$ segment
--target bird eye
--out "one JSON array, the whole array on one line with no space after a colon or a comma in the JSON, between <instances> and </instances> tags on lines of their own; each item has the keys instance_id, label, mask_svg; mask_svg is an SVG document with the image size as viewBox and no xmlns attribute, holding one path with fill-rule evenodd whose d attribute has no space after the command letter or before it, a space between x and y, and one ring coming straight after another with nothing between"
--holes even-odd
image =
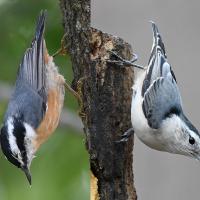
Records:
<instances>
[{"instance_id":1,"label":"bird eye","mask_svg":"<svg viewBox=\"0 0 200 200\"><path fill-rule=\"evenodd\" d=\"M189 136L189 142L192 146L195 142L195 139L191 136Z\"/></svg>"}]
</instances>

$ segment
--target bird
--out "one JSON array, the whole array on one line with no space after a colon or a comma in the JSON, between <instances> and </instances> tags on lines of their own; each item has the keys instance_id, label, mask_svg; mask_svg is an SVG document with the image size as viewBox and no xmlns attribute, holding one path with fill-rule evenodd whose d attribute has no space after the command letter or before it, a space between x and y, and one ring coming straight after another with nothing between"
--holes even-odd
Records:
<instances>
[{"instance_id":1,"label":"bird","mask_svg":"<svg viewBox=\"0 0 200 200\"><path fill-rule=\"evenodd\" d=\"M133 90L131 108L131 117L132 127L121 136L120 142L127 141L131 135L136 134L139 139L150 148L160 151L176 154L187 156L195 159L200 160L200 135L198 131L186 116L183 110L183 106L180 92L178 87L176 78L171 66L168 61L163 40L155 23L151 20L153 35L153 43L149 60L147 66L145 67L132 63L137 60L137 56L133 54L133 58L131 61L121 58L115 51L111 54L117 58L110 62L121 66L124 65L140 68L136 70L134 82L132 89Z\"/></svg>"},{"instance_id":2,"label":"bird","mask_svg":"<svg viewBox=\"0 0 200 200\"><path fill-rule=\"evenodd\" d=\"M3 124L1 128L0 141L2 151L8 161L22 170L25 174L31 186L31 179L30 166L36 152L42 143L44 143L47 139L54 131L58 125L61 112L63 105L65 93L65 79L59 72L58 68L53 61L53 57L49 55L44 38L45 24L47 14L47 10L42 10L39 15L36 26L35 34L30 46L25 52L18 69L16 81L13 92L3 119Z\"/></svg>"}]
</instances>

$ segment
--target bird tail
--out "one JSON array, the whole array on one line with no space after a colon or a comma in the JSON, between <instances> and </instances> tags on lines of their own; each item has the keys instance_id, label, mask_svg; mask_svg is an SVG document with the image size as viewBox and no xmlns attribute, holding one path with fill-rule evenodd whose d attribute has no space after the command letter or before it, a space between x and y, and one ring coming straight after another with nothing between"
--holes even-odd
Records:
<instances>
[{"instance_id":1,"label":"bird tail","mask_svg":"<svg viewBox=\"0 0 200 200\"><path fill-rule=\"evenodd\" d=\"M34 37L31 44L31 47L27 49L25 53L19 68L17 80L17 83L28 83L34 90L39 91L45 88L46 82L46 76L45 57L46 47L44 39L44 34L46 17L47 13L46 11L41 11L37 21L36 29Z\"/></svg>"},{"instance_id":2,"label":"bird tail","mask_svg":"<svg viewBox=\"0 0 200 200\"><path fill-rule=\"evenodd\" d=\"M38 42L36 43L41 43L41 41L43 38L45 28L45 24L47 13L47 11L46 10L42 10L40 13L40 15L38 17L37 23L36 27L35 36L32 42L32 46L35 40L36 41Z\"/></svg>"},{"instance_id":3,"label":"bird tail","mask_svg":"<svg viewBox=\"0 0 200 200\"><path fill-rule=\"evenodd\" d=\"M153 43L152 47L151 54L149 61L149 63L150 63L155 54L159 51L164 57L166 60L167 58L164 44L162 40L162 38L159 32L158 28L154 22L152 21L150 21L152 25L153 37Z\"/></svg>"},{"instance_id":4,"label":"bird tail","mask_svg":"<svg viewBox=\"0 0 200 200\"><path fill-rule=\"evenodd\" d=\"M161 77L169 77L175 80L176 81L175 75L174 74L169 63L168 63L166 54L165 49L165 47L160 34L157 27L154 22L151 21L153 34L153 43L151 53L148 64L147 73L146 77L145 78L145 83L147 83L143 85L142 94L146 93L145 92L150 86L153 82L154 81Z\"/></svg>"}]
</instances>

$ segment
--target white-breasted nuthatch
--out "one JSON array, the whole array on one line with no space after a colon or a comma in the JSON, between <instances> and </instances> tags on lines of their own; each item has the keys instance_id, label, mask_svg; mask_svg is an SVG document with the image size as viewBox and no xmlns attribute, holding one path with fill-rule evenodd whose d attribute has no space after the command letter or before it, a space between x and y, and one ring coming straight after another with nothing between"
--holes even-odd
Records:
<instances>
[{"instance_id":1,"label":"white-breasted nuthatch","mask_svg":"<svg viewBox=\"0 0 200 200\"><path fill-rule=\"evenodd\" d=\"M64 77L59 74L57 66L54 64L53 59L48 53L44 38L44 34L46 15L46 11L41 11L37 24L35 35L30 48L27 49L20 64L17 76L15 87L6 112L4 118L3 126L1 129L0 139L2 151L8 160L13 164L24 171L29 182L31 184L30 166L35 153L39 147L57 127L63 105L65 90L64 86L65 82Z\"/></svg>"},{"instance_id":2,"label":"white-breasted nuthatch","mask_svg":"<svg viewBox=\"0 0 200 200\"><path fill-rule=\"evenodd\" d=\"M200 160L200 135L197 129L192 124L184 114L180 95L175 76L169 63L168 62L163 41L157 27L154 22L151 22L153 31L153 44L147 68L137 70L135 76L134 84L132 88L133 92L131 110L131 120L133 128L129 129L122 137L121 141L126 141L133 131L143 143L152 148L160 151L164 151L176 154L179 154L191 157ZM122 58L115 53L113 53L118 60L112 62L117 64L134 66L139 68L143 68L140 66L132 64L136 59L129 61Z\"/></svg>"}]
</instances>

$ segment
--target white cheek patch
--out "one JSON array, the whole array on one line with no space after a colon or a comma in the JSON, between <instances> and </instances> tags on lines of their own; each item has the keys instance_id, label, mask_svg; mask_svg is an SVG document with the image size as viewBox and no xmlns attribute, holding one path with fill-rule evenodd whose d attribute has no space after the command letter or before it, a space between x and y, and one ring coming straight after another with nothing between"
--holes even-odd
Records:
<instances>
[{"instance_id":1,"label":"white cheek patch","mask_svg":"<svg viewBox=\"0 0 200 200\"><path fill-rule=\"evenodd\" d=\"M24 124L25 130L26 130L25 134L25 138L24 139L27 156L28 163L27 161L28 167L30 167L31 162L34 157L34 148L33 141L34 141L36 137L36 133L35 131L29 124L25 123Z\"/></svg>"},{"instance_id":2,"label":"white cheek patch","mask_svg":"<svg viewBox=\"0 0 200 200\"><path fill-rule=\"evenodd\" d=\"M169 118L167 118L164 120L163 120L161 128L162 134L162 140L164 140L171 152L173 152L177 153L177 151L181 151L182 146L187 146L187 141L183 138L185 138L185 135L183 131L186 127L185 125L179 117L175 115L171 115L173 116Z\"/></svg>"},{"instance_id":3,"label":"white cheek patch","mask_svg":"<svg viewBox=\"0 0 200 200\"><path fill-rule=\"evenodd\" d=\"M36 132L34 130L29 124L25 123L24 122L24 126L26 130L25 137L27 137L31 139L34 139L36 136Z\"/></svg>"}]
</instances>

